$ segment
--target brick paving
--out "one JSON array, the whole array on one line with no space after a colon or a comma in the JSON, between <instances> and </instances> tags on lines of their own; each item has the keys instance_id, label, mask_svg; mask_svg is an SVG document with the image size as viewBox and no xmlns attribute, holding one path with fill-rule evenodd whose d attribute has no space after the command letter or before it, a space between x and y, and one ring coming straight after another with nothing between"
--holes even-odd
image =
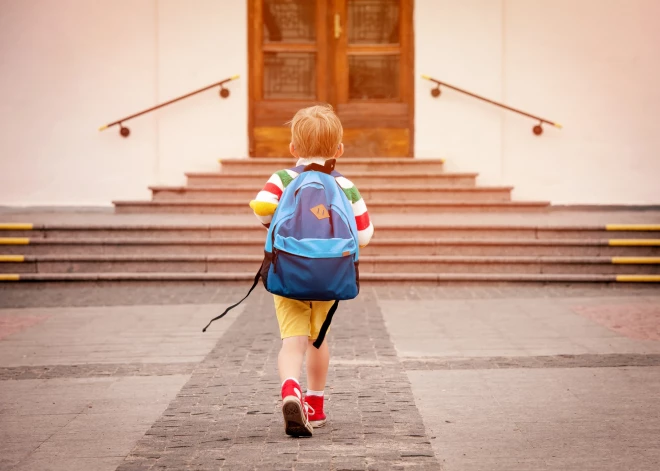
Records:
<instances>
[{"instance_id":1,"label":"brick paving","mask_svg":"<svg viewBox=\"0 0 660 471\"><path fill-rule=\"evenodd\" d=\"M660 366L660 354L587 354L573 355L568 354L564 355L526 356L515 357L503 356L472 358L449 358L445 357L437 358L432 357L416 359L408 358L401 361L406 370L426 370L430 371L453 370L479 370L502 369L522 369L533 368L537 369L560 368L607 368Z\"/></svg>"},{"instance_id":2,"label":"brick paving","mask_svg":"<svg viewBox=\"0 0 660 471\"><path fill-rule=\"evenodd\" d=\"M183 363L135 363L131 364L121 363L110 364L102 363L98 364L92 363L69 365L21 366L11 367L0 367L0 381L13 380L78 378L115 377L138 376L160 376L190 374L198 363L185 362Z\"/></svg>"},{"instance_id":3,"label":"brick paving","mask_svg":"<svg viewBox=\"0 0 660 471\"><path fill-rule=\"evenodd\" d=\"M255 296L246 307L244 313L195 371L189 381L118 469L122 471L165 468L174 469L330 469L334 470L393 469L441 469L435 457L414 400L408 379L390 340L373 295L363 294L358 300L345 303L338 313L335 327L330 336L332 359L328 383L328 425L316 431L313 439L291 439L284 434L279 406L279 381L275 365L280 341L272 335L274 319L272 301L268 295Z\"/></svg>"},{"instance_id":4,"label":"brick paving","mask_svg":"<svg viewBox=\"0 0 660 471\"><path fill-rule=\"evenodd\" d=\"M244 295L246 285L190 284L77 286L55 283L46 286L14 285L0 290L0 320L13 329L0 343L0 470L46 470L55 462L63 469L139 470L154 469L335 469L549 470L658 469L660 452L652 436L660 423L655 397L660 393L660 344L653 336L658 323L652 315L660 300L657 287L560 285L365 286L359 299L341 304L330 335L332 358L327 390L329 423L310 439L291 439L283 433L276 362L280 344L271 297L259 288L236 316L218 321L205 335L198 332L212 312ZM616 330L583 313L620 312L634 313L618 319L623 328ZM154 401L155 391L161 391L161 402ZM125 327L107 333L118 323ZM642 338L625 334L636 331Z\"/></svg>"}]
</instances>

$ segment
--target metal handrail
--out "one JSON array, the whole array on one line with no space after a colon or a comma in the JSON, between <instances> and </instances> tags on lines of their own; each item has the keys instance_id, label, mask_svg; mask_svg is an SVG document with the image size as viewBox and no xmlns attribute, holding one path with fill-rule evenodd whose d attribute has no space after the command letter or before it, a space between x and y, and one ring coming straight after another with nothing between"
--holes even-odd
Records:
<instances>
[{"instance_id":1,"label":"metal handrail","mask_svg":"<svg viewBox=\"0 0 660 471\"><path fill-rule=\"evenodd\" d=\"M560 129L564 127L560 124L517 109L484 97L438 80L426 75L422 75L422 78L428 80L437 84L437 87L431 90L431 95L435 98L439 97L441 93L440 87L441 85L467 95L508 110L522 115L539 121L539 124L533 127L533 133L536 135L541 135L543 131L542 123L546 123Z\"/></svg>"},{"instance_id":2,"label":"metal handrail","mask_svg":"<svg viewBox=\"0 0 660 471\"><path fill-rule=\"evenodd\" d=\"M155 106L131 115L111 123L104 125L99 128L99 132L119 124L120 129L120 135L126 139L130 134L130 128L123 126L123 122L124 122L137 117L156 110L171 104L218 86L220 87L219 94L221 98L226 98L230 96L230 91L222 86L226 83L238 79L240 75L236 75L202 88Z\"/></svg>"}]
</instances>

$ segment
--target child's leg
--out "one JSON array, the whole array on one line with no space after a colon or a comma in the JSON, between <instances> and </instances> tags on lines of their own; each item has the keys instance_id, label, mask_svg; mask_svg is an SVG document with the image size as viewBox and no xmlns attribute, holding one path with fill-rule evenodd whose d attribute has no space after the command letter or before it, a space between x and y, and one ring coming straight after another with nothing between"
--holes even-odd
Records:
<instances>
[{"instance_id":1,"label":"child's leg","mask_svg":"<svg viewBox=\"0 0 660 471\"><path fill-rule=\"evenodd\" d=\"M278 358L278 366L281 383L290 378L293 378L299 381L304 357L308 344L308 336L294 336L283 339L281 349Z\"/></svg>"},{"instance_id":2,"label":"child's leg","mask_svg":"<svg viewBox=\"0 0 660 471\"><path fill-rule=\"evenodd\" d=\"M319 349L313 347L313 341L318 338L319 333L327 314L334 301L325 302L315 301L312 304L311 329L311 333L307 349L307 384L308 388L306 393L305 400L310 409L310 413L309 420L313 427L322 427L326 422L326 416L324 412L324 394L329 366L329 352L328 339L326 338Z\"/></svg>"},{"instance_id":3,"label":"child's leg","mask_svg":"<svg viewBox=\"0 0 660 471\"><path fill-rule=\"evenodd\" d=\"M309 390L318 391L323 391L325 387L329 365L329 352L328 341L326 338L319 349L316 349L313 345L313 340L308 340L307 353L307 386Z\"/></svg>"},{"instance_id":4,"label":"child's leg","mask_svg":"<svg viewBox=\"0 0 660 471\"><path fill-rule=\"evenodd\" d=\"M293 378L299 381L304 357L310 333L310 319L312 311L310 303L286 298L275 295L274 300L282 341L282 345L278 359L278 364L280 376L283 383L288 378Z\"/></svg>"},{"instance_id":5,"label":"child's leg","mask_svg":"<svg viewBox=\"0 0 660 471\"><path fill-rule=\"evenodd\" d=\"M303 399L303 392L299 382L304 356L307 349L310 332L311 303L275 296L275 306L282 339L282 345L278 358L278 368L281 381L282 410L285 428L285 432L289 435L297 437L304 436L313 436L313 427L309 421L308 408Z\"/></svg>"},{"instance_id":6,"label":"child's leg","mask_svg":"<svg viewBox=\"0 0 660 471\"><path fill-rule=\"evenodd\" d=\"M282 347L279 354L278 360L279 372L282 383L281 391L282 401L282 410L286 434L296 437L308 437L313 435L313 426L309 420L308 407L304 401L303 392L298 379L300 375L308 337L304 336L291 336L283 339Z\"/></svg>"},{"instance_id":7,"label":"child's leg","mask_svg":"<svg viewBox=\"0 0 660 471\"><path fill-rule=\"evenodd\" d=\"M312 310L310 322L311 332L307 350L307 381L308 389L314 391L323 391L325 387L329 365L329 356L328 337L325 338L319 350L313 346L313 341L317 338L328 312L334 303L334 301L314 301L312 304Z\"/></svg>"}]
</instances>

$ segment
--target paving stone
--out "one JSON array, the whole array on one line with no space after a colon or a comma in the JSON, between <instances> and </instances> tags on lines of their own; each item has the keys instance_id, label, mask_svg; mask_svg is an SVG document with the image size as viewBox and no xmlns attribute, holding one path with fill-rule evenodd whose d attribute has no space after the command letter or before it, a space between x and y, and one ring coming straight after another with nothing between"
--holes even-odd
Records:
<instances>
[{"instance_id":1,"label":"paving stone","mask_svg":"<svg viewBox=\"0 0 660 471\"><path fill-rule=\"evenodd\" d=\"M190 304L212 304L234 302L245 294L246 288L244 283L224 284L216 282L178 282L165 287L151 283L135 283L105 282L96 285L91 283L83 287L54 281L53 283L40 283L38 288L28 283L0 283L0 308L52 307L73 306L112 306ZM470 283L436 284L432 286L410 286L369 284L363 288L362 293L374 293L382 300L392 299L405 300L492 299L599 297L606 295L635 298L639 296L660 295L660 289L657 285L607 284L598 285L559 283L532 285L512 285L493 283L487 286Z\"/></svg>"},{"instance_id":2,"label":"paving stone","mask_svg":"<svg viewBox=\"0 0 660 471\"><path fill-rule=\"evenodd\" d=\"M159 376L189 374L194 370L196 363L186 363L169 364L153 363L127 364L89 364L73 365L66 367L59 365L48 365L36 367L23 366L9 367L0 367L0 381L7 380L41 379L72 378L116 377L127 376Z\"/></svg>"},{"instance_id":3,"label":"paving stone","mask_svg":"<svg viewBox=\"0 0 660 471\"><path fill-rule=\"evenodd\" d=\"M482 357L491 358L490 363L494 362L496 357L507 357L499 360L499 367L506 367L509 357L521 358L566 355L580 359L589 354L605 354L660 353L660 342L649 341L643 342L624 337L592 320L576 314L575 305L597 309L601 306L616 303L621 304L625 297L617 298L608 292L600 296L594 296L573 301L569 298L549 298L540 303L538 299L513 298L509 299L470 299L446 300L441 303L428 299L417 301L379 299L380 306L400 357L441 357L445 361L466 359L465 364ZM650 307L660 303L660 297L648 295L636 297L635 303ZM655 331L656 327L645 321L636 323L638 331ZM525 360L533 368L533 359ZM627 322L632 323L638 317L632 317ZM627 308L624 302L620 309Z\"/></svg>"},{"instance_id":4,"label":"paving stone","mask_svg":"<svg viewBox=\"0 0 660 471\"><path fill-rule=\"evenodd\" d=\"M586 306L595 312L603 305L642 304L642 310L658 301L657 292L643 288L621 290L612 288L472 286L435 287L366 287L358 300L342 303L330 333L332 360L327 391L329 423L310 439L292 439L283 433L276 362L279 345L271 298L260 289L251 296L236 324L222 319L203 336L213 339L198 360L180 360L186 346L201 333L190 334L155 361L132 362L129 358L148 358L162 331L153 335L131 355L111 362L80 364L85 348L72 349L60 362L0 367L0 423L6 423L9 437L0 453L4 461L46 463L45 455L33 452L50 430L55 434L53 445L99 432L89 414L109 423L105 433L115 433L125 425L134 438L121 443L119 470L174 469L461 469L596 469L595 462L603 469L658 469L660 451L652 440L658 430L657 398L660 385L658 341L628 338L574 311L575 306ZM207 303L235 301L244 295L244 288L222 292L218 286L183 285L171 288L107 286L78 291L52 285L34 296L55 306L112 306L138 314L140 302L163 306L182 300ZM163 381L184 376L175 389L179 393L154 403L153 398L175 386L148 388L130 382L158 378ZM48 422L43 412L75 410L65 422ZM53 321L51 317L1 341L28 335ZM145 421L129 414L119 420L129 401L135 409L152 417ZM31 442L23 441L39 424L43 418L44 433ZM20 304L14 296L0 290L0 303ZM92 409L86 409L85 397L96 396ZM44 394L55 395L55 405L43 402ZM71 469L86 469L83 462L71 461ZM131 342L140 342L144 331L128 337ZM75 382L76 389L61 390L65 382ZM18 308L11 315L35 315ZM17 425L22 417L27 421L23 429ZM611 461L600 458L615 453Z\"/></svg>"},{"instance_id":5,"label":"paving stone","mask_svg":"<svg viewBox=\"0 0 660 471\"><path fill-rule=\"evenodd\" d=\"M162 306L103 306L15 309L0 309L0 319L29 317L49 315L47 320L6 337L0 343L0 367L23 367L19 378L115 376L181 374L203 359L222 335L225 329L240 313L241 307L225 318L226 322L214 331L202 336L200 326L217 313L222 305L172 305Z\"/></svg>"},{"instance_id":6,"label":"paving stone","mask_svg":"<svg viewBox=\"0 0 660 471\"><path fill-rule=\"evenodd\" d=\"M439 371L409 371L417 402L422 412L437 455L441 456L446 470L535 469L591 469L614 470L625 469L646 470L657 469L658 461L652 462L653 451L660 451L656 438L660 425L660 414L655 400L660 392L660 366L640 368L575 368L548 370L534 369Z\"/></svg>"},{"instance_id":7,"label":"paving stone","mask_svg":"<svg viewBox=\"0 0 660 471\"><path fill-rule=\"evenodd\" d=\"M397 361L391 342L381 340L388 337L380 312L374 308L374 297L367 294L353 301L342 304L330 336L333 360L340 362L337 367L331 364L327 391L329 422L327 426L316 430L312 439L292 439L284 434L279 406L279 383L276 366L280 342L277 336L272 301L268 294L262 293L252 297L246 306L240 322L232 325L202 363L163 414L137 444L133 451L141 456L156 456L163 446L163 439L168 455L156 460L155 467L195 462L219 464L224 469L289 469L313 466L317 469L367 469L367 455L371 465L387 469L392 458L412 463L420 460L435 459L418 411L411 401L405 412L397 413L402 408L398 401L402 394L410 398L412 393L403 368ZM385 435L364 433L373 428L396 434L398 424L401 430L417 432L407 440L388 440L388 447L381 446ZM374 366L348 368L342 361L356 361L372 357ZM223 460L209 460L208 452L222 448ZM119 469L130 469L132 453ZM203 407L210 407L205 415ZM380 356L388 360L381 363Z\"/></svg>"},{"instance_id":8,"label":"paving stone","mask_svg":"<svg viewBox=\"0 0 660 471\"><path fill-rule=\"evenodd\" d=\"M512 357L495 357L465 358L457 359L442 357L428 357L416 359L407 359L402 361L403 366L408 370L426 370L430 371L447 370L476 370L522 368L608 368L660 366L660 354L584 354L579 355L528 356Z\"/></svg>"},{"instance_id":9,"label":"paving stone","mask_svg":"<svg viewBox=\"0 0 660 471\"><path fill-rule=\"evenodd\" d=\"M64 471L79 470L114 471L121 461L122 457L90 458L70 458L64 457L55 461L51 458L41 459L28 458L12 469L12 471Z\"/></svg>"}]
</instances>

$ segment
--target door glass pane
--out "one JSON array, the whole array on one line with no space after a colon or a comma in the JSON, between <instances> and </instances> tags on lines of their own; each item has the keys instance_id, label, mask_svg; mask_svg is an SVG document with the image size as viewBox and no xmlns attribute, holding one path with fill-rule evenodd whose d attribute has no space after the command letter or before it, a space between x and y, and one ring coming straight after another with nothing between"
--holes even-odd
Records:
<instances>
[{"instance_id":1,"label":"door glass pane","mask_svg":"<svg viewBox=\"0 0 660 471\"><path fill-rule=\"evenodd\" d=\"M316 12L316 1L312 0L263 0L263 8L264 42L276 42L299 43L315 42L316 38L316 26L315 22Z\"/></svg>"},{"instance_id":2,"label":"door glass pane","mask_svg":"<svg viewBox=\"0 0 660 471\"><path fill-rule=\"evenodd\" d=\"M316 99L316 54L304 52L264 52L264 99Z\"/></svg>"},{"instance_id":3,"label":"door glass pane","mask_svg":"<svg viewBox=\"0 0 660 471\"><path fill-rule=\"evenodd\" d=\"M399 22L400 15L399 0L348 0L348 40L349 44L399 44Z\"/></svg>"},{"instance_id":4,"label":"door glass pane","mask_svg":"<svg viewBox=\"0 0 660 471\"><path fill-rule=\"evenodd\" d=\"M399 72L400 62L399 55L349 55L348 59L349 67L349 100L372 99L399 99Z\"/></svg>"}]
</instances>

